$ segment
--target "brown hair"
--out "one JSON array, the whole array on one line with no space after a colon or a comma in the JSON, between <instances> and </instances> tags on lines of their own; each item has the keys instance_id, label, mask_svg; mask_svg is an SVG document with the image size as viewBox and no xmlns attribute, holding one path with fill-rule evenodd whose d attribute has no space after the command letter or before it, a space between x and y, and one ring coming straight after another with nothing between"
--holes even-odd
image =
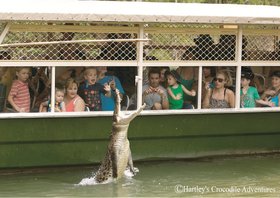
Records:
<instances>
[{"instance_id":1,"label":"brown hair","mask_svg":"<svg viewBox=\"0 0 280 198\"><path fill-rule=\"evenodd\" d=\"M68 78L65 84L65 87L66 89L74 84L76 84L78 88L79 85L78 82L74 79L73 78L69 78L69 80Z\"/></svg>"}]
</instances>

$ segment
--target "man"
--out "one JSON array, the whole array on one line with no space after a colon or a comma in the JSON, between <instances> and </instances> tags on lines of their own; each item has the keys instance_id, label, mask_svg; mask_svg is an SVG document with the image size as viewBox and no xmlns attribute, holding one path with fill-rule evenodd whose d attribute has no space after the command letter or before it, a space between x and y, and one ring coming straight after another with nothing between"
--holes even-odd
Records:
<instances>
[{"instance_id":1,"label":"man","mask_svg":"<svg viewBox=\"0 0 280 198\"><path fill-rule=\"evenodd\" d=\"M169 109L169 103L167 97L167 93L166 89L161 86L160 85L160 73L159 69L153 68L152 67L149 71L148 76L149 84L143 86L143 91L142 95L143 99L143 103L147 103L146 104L145 110L154 110Z\"/></svg>"}]
</instances>

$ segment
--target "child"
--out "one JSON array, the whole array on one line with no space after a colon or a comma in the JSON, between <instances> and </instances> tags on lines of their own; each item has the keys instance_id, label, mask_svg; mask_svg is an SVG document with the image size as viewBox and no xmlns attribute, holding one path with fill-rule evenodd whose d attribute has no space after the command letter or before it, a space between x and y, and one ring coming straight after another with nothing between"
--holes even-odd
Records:
<instances>
[{"instance_id":1,"label":"child","mask_svg":"<svg viewBox=\"0 0 280 198\"><path fill-rule=\"evenodd\" d=\"M251 81L254 77L254 74L250 71L243 71L241 74L241 85L242 89L240 91L240 104L241 108L252 108L256 107L256 102L260 104L267 105L267 102L261 100L257 90L255 87L249 86Z\"/></svg>"},{"instance_id":2,"label":"child","mask_svg":"<svg viewBox=\"0 0 280 198\"><path fill-rule=\"evenodd\" d=\"M57 112L66 112L66 109L65 104L63 100L64 100L64 89L58 88L56 88L55 91L55 107L54 111ZM48 101L42 102L40 105L39 112L51 112L51 102L50 100Z\"/></svg>"},{"instance_id":3,"label":"child","mask_svg":"<svg viewBox=\"0 0 280 198\"><path fill-rule=\"evenodd\" d=\"M262 97L267 103L266 107L267 106L272 107L279 107L280 105L280 71L277 71L277 70L273 72L270 77L271 77L271 83L272 87L268 89L263 93Z\"/></svg>"},{"instance_id":4,"label":"child","mask_svg":"<svg viewBox=\"0 0 280 198\"><path fill-rule=\"evenodd\" d=\"M78 93L85 102L90 111L100 111L102 110L101 93L108 97L111 97L111 90L110 86L106 83L104 86L97 82L97 69L93 67L88 67L84 72L84 77L85 81L79 86Z\"/></svg>"},{"instance_id":5,"label":"child","mask_svg":"<svg viewBox=\"0 0 280 198\"><path fill-rule=\"evenodd\" d=\"M197 95L195 91L190 91L183 86L180 82L180 77L178 73L174 70L170 71L167 71L165 74L167 80L168 86L167 90L168 94L168 98L170 109L182 109L183 107L184 100L183 99L183 94L185 93L188 95L193 96Z\"/></svg>"},{"instance_id":6,"label":"child","mask_svg":"<svg viewBox=\"0 0 280 198\"><path fill-rule=\"evenodd\" d=\"M17 79L13 81L11 88L11 89L8 96L8 100L11 105L16 112L30 112L30 96L28 82L29 77L30 73L30 69L26 67L21 67L16 69L16 75Z\"/></svg>"}]
</instances>

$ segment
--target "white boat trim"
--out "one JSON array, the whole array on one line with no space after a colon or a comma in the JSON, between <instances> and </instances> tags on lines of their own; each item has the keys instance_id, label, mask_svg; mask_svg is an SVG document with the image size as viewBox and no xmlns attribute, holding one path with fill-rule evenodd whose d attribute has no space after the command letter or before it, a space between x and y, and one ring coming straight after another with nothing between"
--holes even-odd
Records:
<instances>
[{"instance_id":1,"label":"white boat trim","mask_svg":"<svg viewBox=\"0 0 280 198\"><path fill-rule=\"evenodd\" d=\"M179 115L187 115L185 116L196 114L202 115L205 114L222 114L255 113L264 113L275 112L279 113L280 109L280 107L268 107L266 108L244 108L234 109L236 108L228 109L201 109L179 110L147 110L143 111L140 115L145 116L166 116L170 115L174 116ZM0 119L11 119L34 118L72 118L95 117L111 117L113 113L112 111L101 111L99 112L66 112L54 113L48 112L36 113L38 112L32 113L1 113L0 115ZM132 111L127 111L125 112L129 113Z\"/></svg>"},{"instance_id":2,"label":"white boat trim","mask_svg":"<svg viewBox=\"0 0 280 198\"><path fill-rule=\"evenodd\" d=\"M46 1L30 0L10 0L2 3L0 9L0 21L69 21L73 22L77 21L81 22L82 21L86 22L91 21L100 22L104 21L109 22L131 22L144 23L148 22L165 23L210 23L233 24L280 24L280 7L274 6L251 5L219 4L180 3L136 2L99 1L60 0L50 0Z\"/></svg>"}]
</instances>

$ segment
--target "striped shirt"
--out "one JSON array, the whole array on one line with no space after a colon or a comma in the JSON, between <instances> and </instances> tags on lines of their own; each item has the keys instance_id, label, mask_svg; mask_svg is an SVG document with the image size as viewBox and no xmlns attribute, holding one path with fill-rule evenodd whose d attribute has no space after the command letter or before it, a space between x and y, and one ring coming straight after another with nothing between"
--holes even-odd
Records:
<instances>
[{"instance_id":1,"label":"striped shirt","mask_svg":"<svg viewBox=\"0 0 280 198\"><path fill-rule=\"evenodd\" d=\"M30 112L30 95L28 85L28 83L25 83L18 80L14 80L9 95L12 96L14 103L20 108L25 108L25 112Z\"/></svg>"}]
</instances>

